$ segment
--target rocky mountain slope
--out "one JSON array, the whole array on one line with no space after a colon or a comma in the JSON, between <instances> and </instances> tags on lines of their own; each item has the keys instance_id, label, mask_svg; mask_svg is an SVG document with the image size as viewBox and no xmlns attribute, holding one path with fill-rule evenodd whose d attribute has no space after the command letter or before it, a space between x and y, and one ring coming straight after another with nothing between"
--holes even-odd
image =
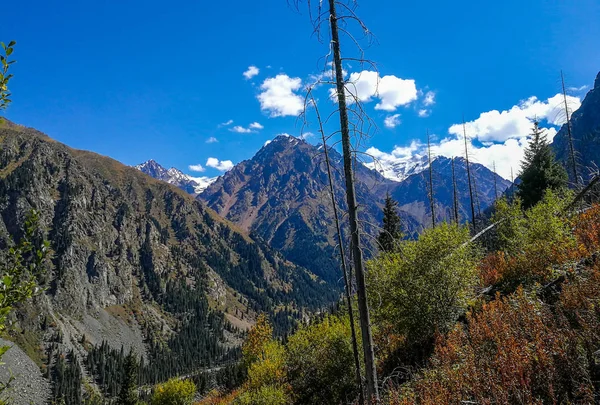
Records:
<instances>
[{"instance_id":1,"label":"rocky mountain slope","mask_svg":"<svg viewBox=\"0 0 600 405\"><path fill-rule=\"evenodd\" d=\"M5 246L20 238L25 215L32 209L39 211L42 226L54 252L46 292L18 311L14 340L52 377L57 363L67 361L70 367L79 369L90 350L107 340L114 349L131 348L153 365L143 375L150 382L235 357L235 327L244 328L258 310L278 315L282 328L289 323L288 316L298 316L306 309L317 309L337 299L337 295L312 273L286 260L262 243L254 241L238 228L221 218L190 195L177 188L103 156L69 148L34 130L5 122L0 127L0 243ZM99 381L84 366L82 378L93 386ZM63 353L73 353L64 360Z\"/></svg>"},{"instance_id":2,"label":"rocky mountain slope","mask_svg":"<svg viewBox=\"0 0 600 405\"><path fill-rule=\"evenodd\" d=\"M579 109L572 114L571 119L571 128L576 158L578 165L578 174L586 179L589 177L591 168L597 170L600 165L600 71L595 80L594 87L588 92ZM568 167L570 167L570 150L568 140L568 130L566 125L563 126L555 137L552 145L558 158ZM572 170L569 168L568 172L572 181Z\"/></svg>"},{"instance_id":3,"label":"rocky mountain slope","mask_svg":"<svg viewBox=\"0 0 600 405\"><path fill-rule=\"evenodd\" d=\"M187 175L175 168L166 169L155 161L151 159L141 164L135 166L135 168L156 179L161 180L178 187L190 194L199 194L209 185L216 180L216 178L202 177L194 177Z\"/></svg>"},{"instance_id":4,"label":"rocky mountain slope","mask_svg":"<svg viewBox=\"0 0 600 405\"><path fill-rule=\"evenodd\" d=\"M242 228L260 236L273 248L283 253L289 260L306 267L325 279L335 283L341 278L335 248L335 233L333 223L333 214L323 153L318 148L294 137L281 135L258 151L252 159L240 163L208 187L199 197L218 213ZM383 189L394 184L377 173L361 165L357 169L357 198L361 207L360 214L365 230L371 234L376 233L376 226L380 220L380 199L371 197L381 194ZM340 155L333 150L331 156L333 168L336 200L342 209L346 208ZM406 218L407 223L414 223L410 218Z\"/></svg>"},{"instance_id":5,"label":"rocky mountain slope","mask_svg":"<svg viewBox=\"0 0 600 405\"><path fill-rule=\"evenodd\" d=\"M394 199L399 203L400 209L409 212L422 224L429 224L431 220L429 201L427 197L428 191L429 171L425 170L417 174L410 176L395 187L391 193ZM475 212L477 216L491 206L496 198L501 196L511 183L500 176L492 172L483 165L470 163L474 197ZM453 211L454 201L451 159L444 157L438 157L432 162L436 216L438 221L453 219L454 215ZM459 221L471 221L470 198L465 158L454 158L457 192Z\"/></svg>"},{"instance_id":6,"label":"rocky mountain slope","mask_svg":"<svg viewBox=\"0 0 600 405\"><path fill-rule=\"evenodd\" d=\"M331 203L328 191L327 173L321 149L294 137L280 136L265 146L251 159L240 163L208 187L199 197L218 213L242 228L260 236L273 248L283 253L286 258L309 269L326 280L335 281L340 279L339 268L335 253L335 233ZM410 175L401 183L389 179L359 163L356 167L356 180L357 196L368 255L377 250L374 236L378 234L381 220L383 200L388 191L400 202L400 213L406 233L412 235L429 224L429 204L424 171ZM448 159L440 158L433 162L435 176L436 200L439 220L451 218L452 196L452 180ZM508 186L508 182L481 165L474 164L473 168L478 188L478 200L482 211L494 200L493 182L496 177L499 194ZM334 178L336 201L345 210L344 178L340 154L332 149L331 156ZM465 220L470 217L468 188L463 177L458 178L461 218ZM457 176L461 176L464 163L457 158Z\"/></svg>"}]
</instances>

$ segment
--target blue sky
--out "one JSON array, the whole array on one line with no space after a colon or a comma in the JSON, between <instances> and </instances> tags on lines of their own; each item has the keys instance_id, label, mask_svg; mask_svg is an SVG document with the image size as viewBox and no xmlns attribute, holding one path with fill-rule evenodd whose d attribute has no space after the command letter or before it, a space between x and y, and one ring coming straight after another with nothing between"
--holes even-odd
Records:
<instances>
[{"instance_id":1,"label":"blue sky","mask_svg":"<svg viewBox=\"0 0 600 405\"><path fill-rule=\"evenodd\" d=\"M13 121L36 128L73 147L95 151L131 165L153 158L165 166L174 166L197 176L215 176L228 167L223 161L237 162L251 157L265 142L280 133L300 135L296 104L311 76L319 73L329 46L316 40L306 12L299 13L288 6L286 0L210 2L182 1L22 0L3 3L0 40L17 40L12 86L13 103L4 114ZM347 66L348 78L354 78L368 111L379 128L364 146L385 166L420 152L427 128L434 134L436 155L458 154L459 129L452 126L465 117L476 161L489 165L496 160L505 178L510 166L518 167L518 155L526 143L527 127L535 114L553 135L553 124L559 124L556 95L560 90L560 72L563 68L572 97L569 102L574 109L600 69L600 3L596 0L539 0L490 2L470 1L430 1L416 2L360 0L358 12L378 40L366 53L378 65L379 77L351 63ZM320 88L319 104L329 108L326 89ZM242 74L254 65L259 73L248 79ZM191 172L189 165L201 165L205 172ZM373 82L378 83L378 96L373 94ZM344 48L346 55L354 55L350 47Z\"/></svg>"}]
</instances>

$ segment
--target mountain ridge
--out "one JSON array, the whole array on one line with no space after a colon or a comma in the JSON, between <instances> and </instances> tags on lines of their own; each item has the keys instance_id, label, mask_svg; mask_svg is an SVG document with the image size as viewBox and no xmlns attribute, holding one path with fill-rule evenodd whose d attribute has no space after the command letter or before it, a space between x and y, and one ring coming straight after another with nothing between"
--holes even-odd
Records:
<instances>
[{"instance_id":1,"label":"mountain ridge","mask_svg":"<svg viewBox=\"0 0 600 405\"><path fill-rule=\"evenodd\" d=\"M594 81L594 87L587 93L578 110L574 111L570 118L571 130L578 168L578 175L586 181L594 171L597 171L600 164L600 71ZM571 164L569 141L567 124L564 124L553 139L552 145L557 157L565 166L571 182L574 181Z\"/></svg>"},{"instance_id":2,"label":"mountain ridge","mask_svg":"<svg viewBox=\"0 0 600 405\"><path fill-rule=\"evenodd\" d=\"M153 159L151 159L133 167L156 179L161 180L178 187L190 194L199 194L209 185L217 179L217 177L210 178L208 177L193 177L185 174L179 169L172 167L168 169L165 168Z\"/></svg>"}]
</instances>

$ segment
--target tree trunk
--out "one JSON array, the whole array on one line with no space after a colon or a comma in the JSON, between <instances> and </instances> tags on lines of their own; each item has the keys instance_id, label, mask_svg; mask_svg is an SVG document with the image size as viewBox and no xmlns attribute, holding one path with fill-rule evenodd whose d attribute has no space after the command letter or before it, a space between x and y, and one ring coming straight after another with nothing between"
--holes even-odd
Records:
<instances>
[{"instance_id":1,"label":"tree trunk","mask_svg":"<svg viewBox=\"0 0 600 405\"><path fill-rule=\"evenodd\" d=\"M360 319L365 366L367 400L379 402L378 390L369 312L367 301L363 257L360 242L360 238L357 214L357 207L353 174L348 114L345 96L345 89L335 3L335 0L329 0L330 10L330 22L334 64L336 77L343 155L347 202L351 235L351 248L354 264L357 289L358 306Z\"/></svg>"},{"instance_id":2,"label":"tree trunk","mask_svg":"<svg viewBox=\"0 0 600 405\"><path fill-rule=\"evenodd\" d=\"M570 152L570 158L571 168L573 172L574 180L576 185L579 186L579 178L578 176L576 160L574 147L571 129L570 117L567 103L565 86L564 77L562 70L561 71L561 78L563 94L565 111L566 117L566 123L568 135L569 144Z\"/></svg>"},{"instance_id":3,"label":"tree trunk","mask_svg":"<svg viewBox=\"0 0 600 405\"><path fill-rule=\"evenodd\" d=\"M469 161L468 148L466 130L464 119L463 120L463 127L465 147L466 169L467 170L470 199L470 204L472 216L472 226L473 234L477 233L475 221L476 220L475 213L473 193L470 168Z\"/></svg>"},{"instance_id":4,"label":"tree trunk","mask_svg":"<svg viewBox=\"0 0 600 405\"><path fill-rule=\"evenodd\" d=\"M356 376L357 382L357 386L359 390L359 404L364 405L364 397L357 340L356 336L354 316L354 311L352 305L350 280L351 274L348 270L338 214L330 163L328 149L320 114L318 109L315 104L315 109L320 129L325 157L329 183L329 188L334 215L334 219L336 230L342 269L345 287L345 293L347 302L349 319L350 325Z\"/></svg>"},{"instance_id":5,"label":"tree trunk","mask_svg":"<svg viewBox=\"0 0 600 405\"><path fill-rule=\"evenodd\" d=\"M455 223L457 224L459 223L458 208L458 203L457 192L456 181L455 170L454 157L452 157L451 163L452 171L453 193L453 201L454 215Z\"/></svg>"},{"instance_id":6,"label":"tree trunk","mask_svg":"<svg viewBox=\"0 0 600 405\"><path fill-rule=\"evenodd\" d=\"M427 141L428 153L429 175L430 206L431 214L432 226L434 229L436 225L435 212L434 192L433 185L433 173L431 155L430 140L430 136L427 130Z\"/></svg>"}]
</instances>

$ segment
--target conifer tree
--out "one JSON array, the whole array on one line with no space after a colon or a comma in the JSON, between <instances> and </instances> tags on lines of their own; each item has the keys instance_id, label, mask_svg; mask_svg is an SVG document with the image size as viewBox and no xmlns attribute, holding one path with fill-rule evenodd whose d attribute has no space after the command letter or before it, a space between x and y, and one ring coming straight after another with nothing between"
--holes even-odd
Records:
<instances>
[{"instance_id":1,"label":"conifer tree","mask_svg":"<svg viewBox=\"0 0 600 405\"><path fill-rule=\"evenodd\" d=\"M123 370L123 379L117 402L118 405L137 405L138 399L136 390L137 386L137 374L138 364L133 350L131 350L129 354L125 359Z\"/></svg>"},{"instance_id":2,"label":"conifer tree","mask_svg":"<svg viewBox=\"0 0 600 405\"><path fill-rule=\"evenodd\" d=\"M383 212L383 228L377 239L379 244L380 251L385 252L389 252L394 250L395 242L401 238L400 222L400 218L397 212L397 202L391 198L389 192L386 196L385 204Z\"/></svg>"},{"instance_id":3,"label":"conifer tree","mask_svg":"<svg viewBox=\"0 0 600 405\"><path fill-rule=\"evenodd\" d=\"M557 162L548 142L543 129L539 128L539 123L536 121L532 130L530 145L525 149L525 155L520 175L521 182L518 186L517 194L522 200L523 208L530 208L542 199L545 189L551 189L555 190L565 186L567 182L567 174L564 168Z\"/></svg>"}]
</instances>

